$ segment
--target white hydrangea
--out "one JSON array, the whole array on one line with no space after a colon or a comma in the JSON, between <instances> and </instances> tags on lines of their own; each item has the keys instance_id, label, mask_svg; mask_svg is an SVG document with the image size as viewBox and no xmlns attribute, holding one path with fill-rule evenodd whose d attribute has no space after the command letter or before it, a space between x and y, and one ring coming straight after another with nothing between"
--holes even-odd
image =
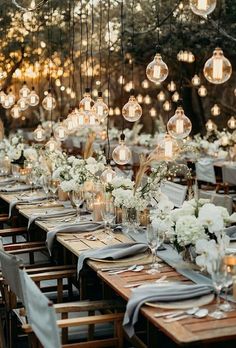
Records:
<instances>
[{"instance_id":1,"label":"white hydrangea","mask_svg":"<svg viewBox=\"0 0 236 348\"><path fill-rule=\"evenodd\" d=\"M36 150L34 148L30 147L28 149L27 147L24 151L24 155L26 159L26 160L30 161L35 162L38 160L38 154Z\"/></svg>"},{"instance_id":2,"label":"white hydrangea","mask_svg":"<svg viewBox=\"0 0 236 348\"><path fill-rule=\"evenodd\" d=\"M180 246L187 246L191 244L194 245L198 239L202 239L207 238L204 227L199 223L198 219L194 216L183 216L178 219L176 223L175 229L177 241Z\"/></svg>"},{"instance_id":3,"label":"white hydrangea","mask_svg":"<svg viewBox=\"0 0 236 348\"><path fill-rule=\"evenodd\" d=\"M216 206L212 203L208 203L204 205L199 209L198 219L201 224L206 228L207 228L210 233L213 233L219 231L223 229L225 225L224 218L228 213L225 212L228 212L224 210L223 207Z\"/></svg>"}]
</instances>

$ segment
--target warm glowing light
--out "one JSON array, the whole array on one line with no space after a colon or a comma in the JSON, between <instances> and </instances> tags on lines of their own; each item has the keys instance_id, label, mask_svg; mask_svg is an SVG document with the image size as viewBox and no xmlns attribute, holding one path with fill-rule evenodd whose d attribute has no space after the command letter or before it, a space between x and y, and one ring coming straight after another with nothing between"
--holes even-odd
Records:
<instances>
[{"instance_id":1,"label":"warm glowing light","mask_svg":"<svg viewBox=\"0 0 236 348\"><path fill-rule=\"evenodd\" d=\"M112 170L112 169L110 165L107 166L107 167L101 175L101 180L105 183L110 183L115 176L116 176L116 172Z\"/></svg>"},{"instance_id":2,"label":"warm glowing light","mask_svg":"<svg viewBox=\"0 0 236 348\"><path fill-rule=\"evenodd\" d=\"M164 63L160 54L158 53L157 53L154 58L154 60L150 63L148 65L146 69L146 73L149 80L157 84L159 84L165 80L167 78L168 74L168 68L166 64L167 63Z\"/></svg>"},{"instance_id":3,"label":"warm glowing light","mask_svg":"<svg viewBox=\"0 0 236 348\"><path fill-rule=\"evenodd\" d=\"M228 127L231 129L236 129L236 119L233 115L232 118L231 116L227 123Z\"/></svg>"},{"instance_id":4,"label":"warm glowing light","mask_svg":"<svg viewBox=\"0 0 236 348\"><path fill-rule=\"evenodd\" d=\"M112 157L114 161L115 162L119 165L124 165L130 162L131 158L132 158L132 154L130 149L125 145L124 140L121 140L119 145L114 149L112 153Z\"/></svg>"},{"instance_id":5,"label":"warm glowing light","mask_svg":"<svg viewBox=\"0 0 236 348\"><path fill-rule=\"evenodd\" d=\"M206 122L206 126L205 124L207 131L209 131L209 132L217 129L217 125L210 119Z\"/></svg>"},{"instance_id":6,"label":"warm glowing light","mask_svg":"<svg viewBox=\"0 0 236 348\"><path fill-rule=\"evenodd\" d=\"M175 138L178 139L183 139L187 137L190 133L191 132L192 126L190 119L184 114L184 111L182 107L180 106L181 107L177 107L175 114L175 115L170 118L167 124L167 129L170 135Z\"/></svg>"},{"instance_id":7,"label":"warm glowing light","mask_svg":"<svg viewBox=\"0 0 236 348\"><path fill-rule=\"evenodd\" d=\"M170 92L174 92L176 89L176 83L175 85L174 81L171 81L168 85L167 87Z\"/></svg>"},{"instance_id":8,"label":"warm glowing light","mask_svg":"<svg viewBox=\"0 0 236 348\"><path fill-rule=\"evenodd\" d=\"M215 84L221 84L227 81L228 81L231 76L232 72L232 67L230 61L224 56L223 52L220 48L216 48L213 53L213 55L210 59L209 58L205 64L203 72L205 77L210 83Z\"/></svg>"},{"instance_id":9,"label":"warm glowing light","mask_svg":"<svg viewBox=\"0 0 236 348\"><path fill-rule=\"evenodd\" d=\"M191 83L195 86L199 86L201 82L200 77L196 74L195 74L191 81L193 82Z\"/></svg>"},{"instance_id":10,"label":"warm glowing light","mask_svg":"<svg viewBox=\"0 0 236 348\"><path fill-rule=\"evenodd\" d=\"M161 102L165 101L166 97L164 92L162 91L160 91L157 96L157 99Z\"/></svg>"},{"instance_id":11,"label":"warm glowing light","mask_svg":"<svg viewBox=\"0 0 236 348\"><path fill-rule=\"evenodd\" d=\"M54 108L55 110L56 105L56 101L54 97L52 95L49 89L48 93L44 99L43 98L42 104L43 108L49 111L53 110Z\"/></svg>"},{"instance_id":12,"label":"warm glowing light","mask_svg":"<svg viewBox=\"0 0 236 348\"><path fill-rule=\"evenodd\" d=\"M45 144L45 148L46 148L50 151L52 152L55 151L55 150L60 148L60 143L55 139L53 138L55 137L51 137L47 143Z\"/></svg>"},{"instance_id":13,"label":"warm glowing light","mask_svg":"<svg viewBox=\"0 0 236 348\"><path fill-rule=\"evenodd\" d=\"M37 125L39 126L34 130L33 135L35 140L39 142L44 141L46 137L46 133L44 129L43 129L41 125Z\"/></svg>"},{"instance_id":14,"label":"warm glowing light","mask_svg":"<svg viewBox=\"0 0 236 348\"><path fill-rule=\"evenodd\" d=\"M190 7L194 14L201 16L207 16L215 10L216 6L216 0L190 0Z\"/></svg>"},{"instance_id":15,"label":"warm glowing light","mask_svg":"<svg viewBox=\"0 0 236 348\"><path fill-rule=\"evenodd\" d=\"M221 111L220 107L216 104L214 104L214 105L211 109L211 114L214 116L219 116L221 112Z\"/></svg>"},{"instance_id":16,"label":"warm glowing light","mask_svg":"<svg viewBox=\"0 0 236 348\"><path fill-rule=\"evenodd\" d=\"M204 97L207 95L207 90L205 86L203 85L201 85L198 90L198 92L199 96Z\"/></svg>"},{"instance_id":17,"label":"warm glowing light","mask_svg":"<svg viewBox=\"0 0 236 348\"><path fill-rule=\"evenodd\" d=\"M140 118L142 115L142 109L141 107L134 96L135 95L131 95L129 99L128 103L125 104L122 109L122 114L125 119L130 122L135 122L140 119Z\"/></svg>"}]
</instances>

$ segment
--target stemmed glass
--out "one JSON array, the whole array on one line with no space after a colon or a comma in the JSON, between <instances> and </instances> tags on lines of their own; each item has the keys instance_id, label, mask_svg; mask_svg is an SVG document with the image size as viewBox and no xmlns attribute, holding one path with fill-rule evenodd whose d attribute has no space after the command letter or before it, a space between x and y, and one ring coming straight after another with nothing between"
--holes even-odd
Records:
<instances>
[{"instance_id":1,"label":"stemmed glass","mask_svg":"<svg viewBox=\"0 0 236 348\"><path fill-rule=\"evenodd\" d=\"M225 318L225 314L221 311L221 307L220 305L221 301L220 298L220 294L224 286L225 282L225 272L222 266L222 259L220 256L216 259L212 260L212 265L211 276L213 285L215 289L216 295L216 309L208 315L216 319L220 319Z\"/></svg>"},{"instance_id":2,"label":"stemmed glass","mask_svg":"<svg viewBox=\"0 0 236 348\"><path fill-rule=\"evenodd\" d=\"M83 190L79 189L81 190L76 191L72 191L72 201L76 208L76 220L77 222L81 221L80 209L82 204L83 204L84 200L84 194Z\"/></svg>"},{"instance_id":3,"label":"stemmed glass","mask_svg":"<svg viewBox=\"0 0 236 348\"><path fill-rule=\"evenodd\" d=\"M159 268L160 266L157 260L157 258L156 254L157 250L161 245L164 241L165 235L163 231L152 226L154 225L150 224L147 227L146 232L146 236L148 245L152 253L152 263L150 269L146 271L149 274L153 274L158 273L160 272Z\"/></svg>"},{"instance_id":4,"label":"stemmed glass","mask_svg":"<svg viewBox=\"0 0 236 348\"><path fill-rule=\"evenodd\" d=\"M101 211L102 218L104 222L105 229L105 233L107 234L106 240L110 240L114 238L112 234L111 228L111 224L114 222L116 215L116 211L115 206L112 200L105 200L103 203Z\"/></svg>"},{"instance_id":5,"label":"stemmed glass","mask_svg":"<svg viewBox=\"0 0 236 348\"><path fill-rule=\"evenodd\" d=\"M49 190L52 194L54 199L54 203L56 203L56 195L60 182L60 181L56 179L50 178L49 181Z\"/></svg>"},{"instance_id":6,"label":"stemmed glass","mask_svg":"<svg viewBox=\"0 0 236 348\"><path fill-rule=\"evenodd\" d=\"M220 305L220 309L225 312L229 312L234 310L234 307L229 303L228 298L228 291L230 287L233 283L233 277L229 267L226 265L224 265L224 282L223 287L225 290L225 299L224 303Z\"/></svg>"},{"instance_id":7,"label":"stemmed glass","mask_svg":"<svg viewBox=\"0 0 236 348\"><path fill-rule=\"evenodd\" d=\"M231 165L235 163L234 162L235 151L234 147L230 147L228 152L230 160L230 163Z\"/></svg>"},{"instance_id":8,"label":"stemmed glass","mask_svg":"<svg viewBox=\"0 0 236 348\"><path fill-rule=\"evenodd\" d=\"M20 166L16 164L12 164L11 167L12 174L16 182L19 180L20 176Z\"/></svg>"},{"instance_id":9,"label":"stemmed glass","mask_svg":"<svg viewBox=\"0 0 236 348\"><path fill-rule=\"evenodd\" d=\"M41 178L41 184L44 191L45 192L47 201L49 200L49 183L50 177L49 177L45 175L44 174Z\"/></svg>"}]
</instances>

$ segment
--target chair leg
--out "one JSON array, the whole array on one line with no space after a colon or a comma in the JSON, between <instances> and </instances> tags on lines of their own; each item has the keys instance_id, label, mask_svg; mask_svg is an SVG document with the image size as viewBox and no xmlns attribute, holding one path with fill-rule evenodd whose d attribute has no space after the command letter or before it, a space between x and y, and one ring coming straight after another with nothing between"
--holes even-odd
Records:
<instances>
[{"instance_id":1,"label":"chair leg","mask_svg":"<svg viewBox=\"0 0 236 348\"><path fill-rule=\"evenodd\" d=\"M4 335L3 320L1 316L0 321L0 347L5 348L6 348L5 336Z\"/></svg>"},{"instance_id":2,"label":"chair leg","mask_svg":"<svg viewBox=\"0 0 236 348\"><path fill-rule=\"evenodd\" d=\"M116 321L114 324L114 335L117 336L118 340L118 344L117 346L118 348L122 348L123 346L123 342L124 344L123 339L124 337L122 325L122 321Z\"/></svg>"}]
</instances>

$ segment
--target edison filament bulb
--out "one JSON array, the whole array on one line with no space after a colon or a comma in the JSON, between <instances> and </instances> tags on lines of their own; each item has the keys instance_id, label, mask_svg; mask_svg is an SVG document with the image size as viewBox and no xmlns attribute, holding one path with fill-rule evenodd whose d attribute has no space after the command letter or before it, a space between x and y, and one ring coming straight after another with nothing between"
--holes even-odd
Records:
<instances>
[{"instance_id":1,"label":"edison filament bulb","mask_svg":"<svg viewBox=\"0 0 236 348\"><path fill-rule=\"evenodd\" d=\"M214 104L214 105L211 109L211 114L214 116L219 116L221 112L221 111L220 107L216 104Z\"/></svg>"},{"instance_id":2,"label":"edison filament bulb","mask_svg":"<svg viewBox=\"0 0 236 348\"><path fill-rule=\"evenodd\" d=\"M227 124L230 129L236 129L236 120L234 116L230 117L230 118L227 123Z\"/></svg>"},{"instance_id":3,"label":"edison filament bulb","mask_svg":"<svg viewBox=\"0 0 236 348\"><path fill-rule=\"evenodd\" d=\"M29 106L28 102L26 98L20 98L17 103L17 104L19 107L21 111L25 111L28 107Z\"/></svg>"},{"instance_id":4,"label":"edison filament bulb","mask_svg":"<svg viewBox=\"0 0 236 348\"><path fill-rule=\"evenodd\" d=\"M7 109L11 108L12 104L10 102L8 98L8 95L6 95L6 96L2 103L3 108Z\"/></svg>"},{"instance_id":5,"label":"edison filament bulb","mask_svg":"<svg viewBox=\"0 0 236 348\"><path fill-rule=\"evenodd\" d=\"M11 89L10 90L7 96L8 100L11 105L11 106L15 104L16 97L15 96Z\"/></svg>"},{"instance_id":6,"label":"edison filament bulb","mask_svg":"<svg viewBox=\"0 0 236 348\"><path fill-rule=\"evenodd\" d=\"M64 141L67 137L67 133L65 128L63 124L60 122L54 129L54 136L56 140L60 141Z\"/></svg>"},{"instance_id":7,"label":"edison filament bulb","mask_svg":"<svg viewBox=\"0 0 236 348\"><path fill-rule=\"evenodd\" d=\"M12 118L16 119L20 118L21 114L21 111L18 105L16 103L12 108L10 112L10 113L12 117Z\"/></svg>"},{"instance_id":8,"label":"edison filament bulb","mask_svg":"<svg viewBox=\"0 0 236 348\"><path fill-rule=\"evenodd\" d=\"M184 114L184 110L180 105L176 110L175 115L170 118L167 124L167 129L169 134L173 137L177 139L183 139L189 135L191 131L192 127L192 125L190 119Z\"/></svg>"},{"instance_id":9,"label":"edison filament bulb","mask_svg":"<svg viewBox=\"0 0 236 348\"><path fill-rule=\"evenodd\" d=\"M158 53L157 53L154 58L152 62L148 64L147 68L146 69L146 74L149 80L157 84L159 84L165 80L167 78L168 74L168 68L166 64L162 59L161 55Z\"/></svg>"},{"instance_id":10,"label":"edison filament bulb","mask_svg":"<svg viewBox=\"0 0 236 348\"><path fill-rule=\"evenodd\" d=\"M193 13L200 16L207 16L215 10L216 6L217 0L190 0L190 7Z\"/></svg>"},{"instance_id":11,"label":"edison filament bulb","mask_svg":"<svg viewBox=\"0 0 236 348\"><path fill-rule=\"evenodd\" d=\"M206 126L205 124L207 131L209 131L210 132L217 129L217 125L210 119L206 122Z\"/></svg>"},{"instance_id":12,"label":"edison filament bulb","mask_svg":"<svg viewBox=\"0 0 236 348\"><path fill-rule=\"evenodd\" d=\"M154 153L156 153L157 157L157 159L161 160L170 161L174 160L177 157L178 153L178 145L176 140L172 138L169 134L166 134L163 139L159 142L156 149Z\"/></svg>"},{"instance_id":13,"label":"edison filament bulb","mask_svg":"<svg viewBox=\"0 0 236 348\"><path fill-rule=\"evenodd\" d=\"M54 108L55 110L56 105L56 101L54 97L52 95L50 90L48 90L48 93L44 99L43 98L42 104L43 108L49 111L53 110Z\"/></svg>"},{"instance_id":14,"label":"edison filament bulb","mask_svg":"<svg viewBox=\"0 0 236 348\"><path fill-rule=\"evenodd\" d=\"M122 109L122 114L125 119L130 122L135 122L138 120L139 120L142 115L142 108L139 104L134 96L135 95L131 95L129 99L128 103L125 104Z\"/></svg>"},{"instance_id":15,"label":"edison filament bulb","mask_svg":"<svg viewBox=\"0 0 236 348\"><path fill-rule=\"evenodd\" d=\"M35 140L39 142L44 141L46 137L46 133L44 129L43 129L41 125L37 125L39 126L34 130L33 135Z\"/></svg>"},{"instance_id":16,"label":"edison filament bulb","mask_svg":"<svg viewBox=\"0 0 236 348\"><path fill-rule=\"evenodd\" d=\"M34 87L32 87L32 89L28 97L28 102L30 106L35 106L39 104L39 97L36 93Z\"/></svg>"},{"instance_id":17,"label":"edison filament bulb","mask_svg":"<svg viewBox=\"0 0 236 348\"><path fill-rule=\"evenodd\" d=\"M108 115L109 110L107 105L103 100L102 96L102 92L98 92L98 96L97 100L94 104L92 108L92 111L96 114L98 121L103 121Z\"/></svg>"},{"instance_id":18,"label":"edison filament bulb","mask_svg":"<svg viewBox=\"0 0 236 348\"><path fill-rule=\"evenodd\" d=\"M90 93L90 89L88 88L85 89L85 94L83 95L83 99L81 100L79 104L79 108L83 111L87 113L90 112L94 104L94 102L91 97Z\"/></svg>"},{"instance_id":19,"label":"edison filament bulb","mask_svg":"<svg viewBox=\"0 0 236 348\"><path fill-rule=\"evenodd\" d=\"M119 165L124 165L130 162L132 155L131 151L125 144L124 139L124 135L121 135L121 140L119 145L114 149L112 153L112 157L115 163L116 163Z\"/></svg>"},{"instance_id":20,"label":"edison filament bulb","mask_svg":"<svg viewBox=\"0 0 236 348\"><path fill-rule=\"evenodd\" d=\"M3 103L5 101L6 95L4 92L5 91L0 91L0 103Z\"/></svg>"},{"instance_id":21,"label":"edison filament bulb","mask_svg":"<svg viewBox=\"0 0 236 348\"><path fill-rule=\"evenodd\" d=\"M200 97L205 97L207 94L207 90L205 86L203 85L201 85L198 90L198 93Z\"/></svg>"},{"instance_id":22,"label":"edison filament bulb","mask_svg":"<svg viewBox=\"0 0 236 348\"><path fill-rule=\"evenodd\" d=\"M205 77L210 83L215 84L220 84L224 83L230 79L232 72L232 67L230 62L224 55L222 49L217 47L213 52L213 56L209 59L207 61L205 64L203 72Z\"/></svg>"},{"instance_id":23,"label":"edison filament bulb","mask_svg":"<svg viewBox=\"0 0 236 348\"><path fill-rule=\"evenodd\" d=\"M157 99L161 102L165 101L166 97L164 92L162 91L160 91L157 96Z\"/></svg>"},{"instance_id":24,"label":"edison filament bulb","mask_svg":"<svg viewBox=\"0 0 236 348\"><path fill-rule=\"evenodd\" d=\"M176 89L176 85L174 81L171 81L168 85L167 87L170 92L174 92Z\"/></svg>"},{"instance_id":25,"label":"edison filament bulb","mask_svg":"<svg viewBox=\"0 0 236 348\"><path fill-rule=\"evenodd\" d=\"M195 74L191 81L192 81L193 86L199 86L201 82L200 77L196 74Z\"/></svg>"},{"instance_id":26,"label":"edison filament bulb","mask_svg":"<svg viewBox=\"0 0 236 348\"><path fill-rule=\"evenodd\" d=\"M46 148L50 151L52 152L60 148L60 143L57 141L56 140L54 137L51 137L47 143L45 144L45 148Z\"/></svg>"},{"instance_id":27,"label":"edison filament bulb","mask_svg":"<svg viewBox=\"0 0 236 348\"><path fill-rule=\"evenodd\" d=\"M115 176L116 176L116 172L113 170L112 169L110 165L107 166L107 167L101 175L101 180L105 183L110 183Z\"/></svg>"},{"instance_id":28,"label":"edison filament bulb","mask_svg":"<svg viewBox=\"0 0 236 348\"><path fill-rule=\"evenodd\" d=\"M19 90L19 94L21 98L27 98L29 96L30 92L30 90L27 86L26 82L24 82L22 88Z\"/></svg>"}]
</instances>

